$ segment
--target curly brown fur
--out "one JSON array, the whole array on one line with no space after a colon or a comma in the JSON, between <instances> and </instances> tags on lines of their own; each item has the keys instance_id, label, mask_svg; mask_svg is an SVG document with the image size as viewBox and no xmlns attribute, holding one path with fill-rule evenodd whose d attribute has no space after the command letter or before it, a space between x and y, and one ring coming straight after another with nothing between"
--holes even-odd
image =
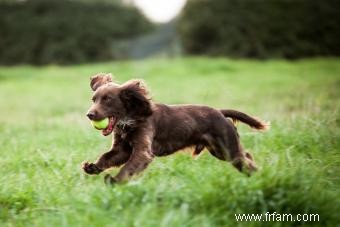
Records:
<instances>
[{"instance_id":1,"label":"curly brown fur","mask_svg":"<svg viewBox=\"0 0 340 227\"><path fill-rule=\"evenodd\" d=\"M115 177L105 176L105 182L113 183L127 180L134 175L139 173L145 169L155 156L167 156L187 147L195 147L193 155L197 155L205 148L215 157L224 161L230 161L238 170L248 174L256 170L256 165L252 156L242 148L236 128L232 122L227 117L243 122L256 129L262 130L267 127L263 122L241 112L233 110L218 110L204 105L167 105L153 102L148 96L147 88L141 80L131 80L121 85L114 83L109 74L100 74L93 77L90 85L94 92L92 105L87 115L92 120L100 120L107 117L113 120L112 130L108 134L113 132L113 144L110 150L99 157L97 161L93 163L84 162L83 167L84 171L89 174L98 174L107 169L113 167L123 166Z\"/></svg>"}]
</instances>

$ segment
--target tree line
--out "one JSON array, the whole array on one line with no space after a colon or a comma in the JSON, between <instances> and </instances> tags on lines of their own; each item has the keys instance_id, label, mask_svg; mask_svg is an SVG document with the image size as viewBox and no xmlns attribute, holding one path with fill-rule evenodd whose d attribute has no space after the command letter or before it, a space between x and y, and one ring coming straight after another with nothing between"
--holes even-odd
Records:
<instances>
[{"instance_id":1,"label":"tree line","mask_svg":"<svg viewBox=\"0 0 340 227\"><path fill-rule=\"evenodd\" d=\"M280 57L293 59L302 57L319 56L340 56L340 1L336 0L216 0L188 0L178 22L178 28L185 52L189 54L219 55L239 57L261 58Z\"/></svg>"}]
</instances>

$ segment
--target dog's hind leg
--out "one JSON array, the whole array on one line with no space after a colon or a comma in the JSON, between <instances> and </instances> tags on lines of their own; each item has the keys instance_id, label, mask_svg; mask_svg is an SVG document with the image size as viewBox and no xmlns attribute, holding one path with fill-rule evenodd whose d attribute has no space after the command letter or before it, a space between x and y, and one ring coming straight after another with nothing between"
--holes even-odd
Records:
<instances>
[{"instance_id":1,"label":"dog's hind leg","mask_svg":"<svg viewBox=\"0 0 340 227\"><path fill-rule=\"evenodd\" d=\"M224 128L217 127L219 129L214 131L215 135L205 135L206 140L209 145L207 147L210 153L215 157L221 160L227 161L231 162L233 166L241 172L245 172L248 175L257 170L255 162L250 154L244 151L239 141L239 137L235 128L231 121L224 121L225 123L220 127Z\"/></svg>"}]
</instances>

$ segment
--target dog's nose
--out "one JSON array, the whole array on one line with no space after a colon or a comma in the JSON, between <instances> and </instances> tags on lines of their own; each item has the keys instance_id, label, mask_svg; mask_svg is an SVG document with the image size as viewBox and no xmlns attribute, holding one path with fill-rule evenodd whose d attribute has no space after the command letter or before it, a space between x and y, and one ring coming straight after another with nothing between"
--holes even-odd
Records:
<instances>
[{"instance_id":1,"label":"dog's nose","mask_svg":"<svg viewBox=\"0 0 340 227\"><path fill-rule=\"evenodd\" d=\"M95 116L95 113L93 112L89 112L88 111L87 116L90 120L93 120Z\"/></svg>"}]
</instances>

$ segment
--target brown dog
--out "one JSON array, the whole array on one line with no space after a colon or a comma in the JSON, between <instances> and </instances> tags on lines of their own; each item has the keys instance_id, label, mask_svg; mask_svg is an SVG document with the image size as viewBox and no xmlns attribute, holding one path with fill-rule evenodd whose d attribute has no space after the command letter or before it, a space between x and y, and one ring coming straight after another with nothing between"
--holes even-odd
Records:
<instances>
[{"instance_id":1,"label":"brown dog","mask_svg":"<svg viewBox=\"0 0 340 227\"><path fill-rule=\"evenodd\" d=\"M99 157L95 163L84 162L83 167L84 171L89 174L98 174L111 167L116 167L125 164L115 177L105 175L105 182L109 183L120 182L128 179L135 174L139 173L145 169L155 156L165 156L187 147L195 147L193 154L198 155L205 147L215 157L221 160L229 161L240 171L244 171L248 174L257 169L251 154L244 151L239 141L239 137L235 126L227 117L243 122L256 129L263 130L267 128L266 124L241 112L233 110L217 110L206 106L196 105L169 105L154 103L148 96L148 91L140 80L131 80L121 85L112 82L111 74L98 74L91 78L90 86L94 92L92 105L87 114L88 118L92 120L98 120L109 118L109 126L101 132L106 136L114 132L113 144L110 150Z\"/></svg>"}]
</instances>

